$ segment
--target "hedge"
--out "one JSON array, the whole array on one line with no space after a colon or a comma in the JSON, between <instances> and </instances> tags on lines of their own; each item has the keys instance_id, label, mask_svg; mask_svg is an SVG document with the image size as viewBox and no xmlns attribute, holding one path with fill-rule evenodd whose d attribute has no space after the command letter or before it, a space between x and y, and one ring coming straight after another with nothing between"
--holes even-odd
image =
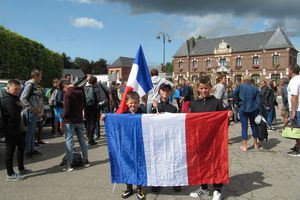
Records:
<instances>
[{"instance_id":1,"label":"hedge","mask_svg":"<svg viewBox=\"0 0 300 200\"><path fill-rule=\"evenodd\" d=\"M42 85L45 87L51 87L53 78L61 78L63 70L63 58L61 54L52 51L44 47L42 44L24 37L20 35L10 31L6 29L2 26L0 26L0 79L14 79L25 80L30 79L30 73L33 69L37 69L42 71L43 76L42 81Z\"/></svg>"}]
</instances>

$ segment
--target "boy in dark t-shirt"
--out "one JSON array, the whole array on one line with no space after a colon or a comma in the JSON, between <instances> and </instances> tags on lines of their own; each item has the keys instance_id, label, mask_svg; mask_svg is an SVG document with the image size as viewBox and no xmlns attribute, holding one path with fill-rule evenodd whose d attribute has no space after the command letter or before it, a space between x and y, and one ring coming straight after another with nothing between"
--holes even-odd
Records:
<instances>
[{"instance_id":1,"label":"boy in dark t-shirt","mask_svg":"<svg viewBox=\"0 0 300 200\"><path fill-rule=\"evenodd\" d=\"M223 105L222 101L218 99L214 96L209 94L212 87L211 84L209 77L205 76L204 76L200 78L200 83L198 89L200 95L197 99L192 102L190 108L190 112L208 112L221 111L226 110ZM208 184L202 184L200 188L190 193L190 196L194 198L204 197L204 198L209 196ZM217 183L213 184L214 187L213 200L221 200L222 196L221 194L221 190L223 186L223 183ZM229 115L231 114L230 112Z\"/></svg>"}]
</instances>

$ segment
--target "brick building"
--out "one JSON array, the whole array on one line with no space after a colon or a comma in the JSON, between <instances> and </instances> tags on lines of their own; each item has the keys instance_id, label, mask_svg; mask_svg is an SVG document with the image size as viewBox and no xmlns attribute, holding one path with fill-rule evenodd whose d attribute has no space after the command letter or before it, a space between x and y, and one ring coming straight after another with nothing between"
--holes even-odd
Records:
<instances>
[{"instance_id":1,"label":"brick building","mask_svg":"<svg viewBox=\"0 0 300 200\"><path fill-rule=\"evenodd\" d=\"M175 83L183 77L191 82L197 79L201 74L205 74L211 76L212 80L220 73L225 73L228 79L232 80L235 83L239 83L243 74L249 74L258 83L264 79L269 80L274 79L279 81L282 78L287 77L288 71L288 67L297 63L297 54L298 52L286 35L279 27L277 30L273 31L263 32L248 34L208 39L189 40L180 47L174 56L173 63L173 78Z\"/></svg>"},{"instance_id":2,"label":"brick building","mask_svg":"<svg viewBox=\"0 0 300 200\"><path fill-rule=\"evenodd\" d=\"M120 80L127 81L128 79L131 68L134 61L134 58L124 57L120 57L109 66L108 67L108 74L113 77L115 77L116 80Z\"/></svg>"}]
</instances>

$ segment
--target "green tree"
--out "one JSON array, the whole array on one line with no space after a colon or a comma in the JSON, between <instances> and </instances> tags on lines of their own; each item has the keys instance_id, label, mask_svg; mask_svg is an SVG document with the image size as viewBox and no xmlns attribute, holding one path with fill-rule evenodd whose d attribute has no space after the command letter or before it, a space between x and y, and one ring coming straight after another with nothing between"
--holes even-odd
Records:
<instances>
[{"instance_id":1,"label":"green tree","mask_svg":"<svg viewBox=\"0 0 300 200\"><path fill-rule=\"evenodd\" d=\"M78 69L82 69L85 74L91 74L92 72L92 68L89 61L88 60L84 58L76 57L73 62L72 64L72 68Z\"/></svg>"},{"instance_id":2,"label":"green tree","mask_svg":"<svg viewBox=\"0 0 300 200\"><path fill-rule=\"evenodd\" d=\"M99 61L94 62L92 66L92 70L93 74L107 74L107 61L104 59L102 58L98 60Z\"/></svg>"},{"instance_id":3,"label":"green tree","mask_svg":"<svg viewBox=\"0 0 300 200\"><path fill-rule=\"evenodd\" d=\"M173 72L173 67L172 63L169 62L167 63L166 64L164 72Z\"/></svg>"},{"instance_id":4,"label":"green tree","mask_svg":"<svg viewBox=\"0 0 300 200\"><path fill-rule=\"evenodd\" d=\"M72 62L70 57L68 56L63 52L62 54L64 65L64 69L71 69L72 65Z\"/></svg>"}]
</instances>

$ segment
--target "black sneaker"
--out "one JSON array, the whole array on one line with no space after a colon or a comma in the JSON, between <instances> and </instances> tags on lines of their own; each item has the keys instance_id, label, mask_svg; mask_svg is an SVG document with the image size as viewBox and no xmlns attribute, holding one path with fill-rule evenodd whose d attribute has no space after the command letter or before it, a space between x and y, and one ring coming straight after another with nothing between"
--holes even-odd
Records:
<instances>
[{"instance_id":1,"label":"black sneaker","mask_svg":"<svg viewBox=\"0 0 300 200\"><path fill-rule=\"evenodd\" d=\"M173 186L174 193L175 192L181 192L181 186Z\"/></svg>"},{"instance_id":2,"label":"black sneaker","mask_svg":"<svg viewBox=\"0 0 300 200\"><path fill-rule=\"evenodd\" d=\"M155 193L159 193L159 192L161 188L158 186L153 187L155 186L151 187L151 192Z\"/></svg>"},{"instance_id":3,"label":"black sneaker","mask_svg":"<svg viewBox=\"0 0 300 200\"><path fill-rule=\"evenodd\" d=\"M35 150L31 153L34 155L41 155L41 153L39 151Z\"/></svg>"},{"instance_id":4,"label":"black sneaker","mask_svg":"<svg viewBox=\"0 0 300 200\"><path fill-rule=\"evenodd\" d=\"M297 147L296 150L288 152L288 155L296 157L300 157L300 152Z\"/></svg>"},{"instance_id":5,"label":"black sneaker","mask_svg":"<svg viewBox=\"0 0 300 200\"><path fill-rule=\"evenodd\" d=\"M139 189L139 191L138 189L136 195L138 200L145 200L146 198L144 193L143 190Z\"/></svg>"},{"instance_id":6,"label":"black sneaker","mask_svg":"<svg viewBox=\"0 0 300 200\"><path fill-rule=\"evenodd\" d=\"M295 145L294 147L290 148L291 151L295 151L299 148Z\"/></svg>"},{"instance_id":7,"label":"black sneaker","mask_svg":"<svg viewBox=\"0 0 300 200\"><path fill-rule=\"evenodd\" d=\"M98 144L96 143L98 142L93 141L91 141L87 143L91 146Z\"/></svg>"},{"instance_id":8,"label":"black sneaker","mask_svg":"<svg viewBox=\"0 0 300 200\"><path fill-rule=\"evenodd\" d=\"M121 197L125 199L133 195L133 190L132 189L130 190L128 189L124 191L121 195Z\"/></svg>"}]
</instances>

